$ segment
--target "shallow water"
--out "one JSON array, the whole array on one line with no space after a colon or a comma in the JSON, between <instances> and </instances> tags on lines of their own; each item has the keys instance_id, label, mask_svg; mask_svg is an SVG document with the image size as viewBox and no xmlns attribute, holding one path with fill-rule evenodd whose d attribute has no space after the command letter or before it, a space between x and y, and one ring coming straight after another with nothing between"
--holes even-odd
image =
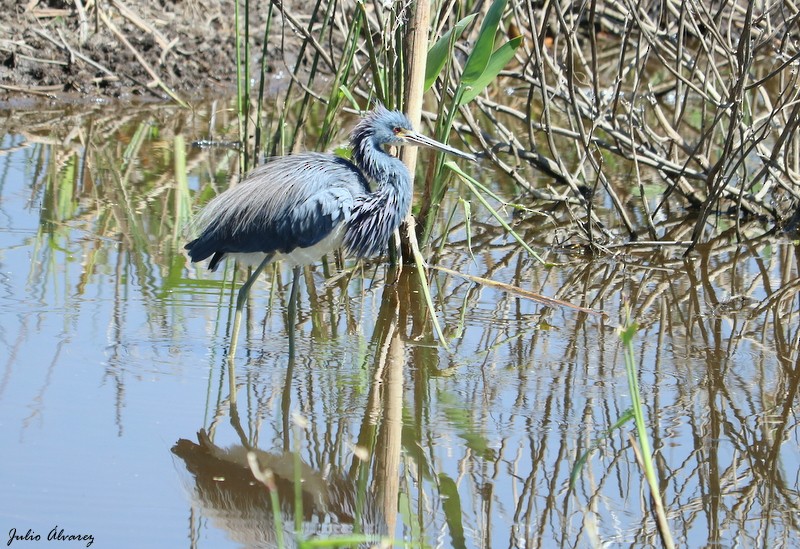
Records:
<instances>
[{"instance_id":1,"label":"shallow water","mask_svg":"<svg viewBox=\"0 0 800 549\"><path fill-rule=\"evenodd\" d=\"M246 448L256 449L261 465L275 471L283 512L284 542L293 547L293 475L299 463L305 477L302 531L308 536L341 534L360 529L442 547L644 546L660 544L646 486L631 445L634 424L606 433L631 405L618 327L629 315L640 325L634 344L641 391L670 525L678 546L793 546L798 538L798 423L794 413L800 376L799 246L787 238L760 238L738 245L731 229L684 258L682 249L627 248L597 259L560 250L552 245L570 226L556 217L531 216L515 222L518 232L557 265L546 268L525 254L476 203L470 228L471 256L463 222L456 219L435 262L441 266L604 312L606 317L559 306L549 307L500 288L442 271L432 271L432 290L448 348L436 342L414 269L397 272L380 260L358 266L349 261L340 276L333 260L305 271L298 314L295 357L288 356L287 313L289 270L272 269L254 286L233 369L225 358L230 340L232 267L209 273L184 258L182 227L191 213L226 185L236 164L235 151L187 147L191 141L227 135L235 124L213 105L190 114L163 106L145 106L121 115L102 110L17 113L5 119L0 160L0 432L3 436L0 511L0 535L41 536L40 542L11 539L11 547L44 545L50 532L93 537L93 547L226 547L275 545L277 536L268 496L245 469ZM571 488L570 475L577 460L589 447L595 447ZM493 180L488 166L463 166L485 182ZM186 184L175 175L185 171L176 151L186 152ZM674 234L693 227L675 216ZM84 539L63 542L65 546L87 546Z\"/></svg>"}]
</instances>

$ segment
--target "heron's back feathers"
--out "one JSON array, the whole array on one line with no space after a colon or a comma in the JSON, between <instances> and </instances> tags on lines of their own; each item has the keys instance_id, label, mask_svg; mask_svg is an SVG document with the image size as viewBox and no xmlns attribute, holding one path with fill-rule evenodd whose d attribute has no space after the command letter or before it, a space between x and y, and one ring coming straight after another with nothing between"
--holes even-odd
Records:
<instances>
[{"instance_id":1,"label":"heron's back feathers","mask_svg":"<svg viewBox=\"0 0 800 549\"><path fill-rule=\"evenodd\" d=\"M348 221L356 201L369 193L368 184L355 166L345 159L326 154L314 153L303 153L278 158L255 169L238 185L229 189L211 201L200 214L196 223L201 235L185 246L193 262L201 261L213 255L209 268L214 269L226 253L274 253L289 254L297 248L308 248L322 241L341 223Z\"/></svg>"}]
</instances>

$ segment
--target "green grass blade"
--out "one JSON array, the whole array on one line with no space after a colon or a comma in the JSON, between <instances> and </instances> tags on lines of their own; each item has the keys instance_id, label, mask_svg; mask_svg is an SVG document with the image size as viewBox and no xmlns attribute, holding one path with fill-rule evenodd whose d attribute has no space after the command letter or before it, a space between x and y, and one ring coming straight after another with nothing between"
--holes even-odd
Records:
<instances>
[{"instance_id":1,"label":"green grass blade","mask_svg":"<svg viewBox=\"0 0 800 549\"><path fill-rule=\"evenodd\" d=\"M362 13L365 30L364 34L365 38L364 44L366 45L374 82L373 88L379 101L385 105L387 97L387 91L385 84L384 71L381 70L381 65L378 61L375 45L372 39L372 29L370 28L367 10L363 0L359 0L355 3Z\"/></svg>"},{"instance_id":2,"label":"green grass blade","mask_svg":"<svg viewBox=\"0 0 800 549\"><path fill-rule=\"evenodd\" d=\"M174 204L175 208L173 232L173 240L176 241L180 238L181 232L189 222L191 215L191 203L187 175L186 156L185 145L183 135L178 134L174 138L174 159L175 187Z\"/></svg>"},{"instance_id":3,"label":"green grass blade","mask_svg":"<svg viewBox=\"0 0 800 549\"><path fill-rule=\"evenodd\" d=\"M619 333L623 344L626 370L632 403L633 414L641 451L641 458L646 479L650 488L653 504L664 546L668 549L674 548L674 543L664 509L657 476L655 471L646 423L642 407L637 372L637 367L634 354L633 339L638 327L636 323L629 320Z\"/></svg>"},{"instance_id":4,"label":"green grass blade","mask_svg":"<svg viewBox=\"0 0 800 549\"><path fill-rule=\"evenodd\" d=\"M462 205L464 209L464 213L465 227L467 246L467 250L471 259L475 262L476 260L472 248L471 214L471 203L463 198L459 198L459 200Z\"/></svg>"},{"instance_id":5,"label":"green grass blade","mask_svg":"<svg viewBox=\"0 0 800 549\"><path fill-rule=\"evenodd\" d=\"M63 221L72 217L74 213L75 205L74 192L78 175L78 160L76 155L71 155L62 169L58 171L59 191L57 194L57 220Z\"/></svg>"},{"instance_id":6,"label":"green grass blade","mask_svg":"<svg viewBox=\"0 0 800 549\"><path fill-rule=\"evenodd\" d=\"M459 106L469 103L489 85L498 75L513 57L522 40L521 35L507 42L491 55L491 57L482 74L473 82L466 87L462 79L463 92L458 97Z\"/></svg>"},{"instance_id":7,"label":"green grass blade","mask_svg":"<svg viewBox=\"0 0 800 549\"><path fill-rule=\"evenodd\" d=\"M393 541L388 538L383 538L378 535L352 534L348 535L334 536L302 540L298 546L302 548L319 548L342 547L356 547L370 544L374 544L379 547L384 545L388 547L393 545L398 546L403 546L402 541L397 540Z\"/></svg>"},{"instance_id":8,"label":"green grass blade","mask_svg":"<svg viewBox=\"0 0 800 549\"><path fill-rule=\"evenodd\" d=\"M234 26L236 30L235 58L236 74L236 108L239 133L239 140L242 145L239 149L240 165L243 173L248 170L246 149L247 145L246 131L247 131L244 109L244 86L242 70L242 40L240 34L240 26L239 1L234 2Z\"/></svg>"},{"instance_id":9,"label":"green grass blade","mask_svg":"<svg viewBox=\"0 0 800 549\"><path fill-rule=\"evenodd\" d=\"M507 0L495 0L489 9L481 27L478 38L472 51L469 56L464 68L461 79L461 85L470 86L474 84L483 74L488 64L494 50L495 37L501 18L506 6Z\"/></svg>"},{"instance_id":10,"label":"green grass blade","mask_svg":"<svg viewBox=\"0 0 800 549\"><path fill-rule=\"evenodd\" d=\"M424 89L426 92L431 87L444 67L451 53L455 39L460 36L465 28L473 21L477 14L472 14L461 19L455 26L440 37L434 45L430 49L427 55L425 76Z\"/></svg>"},{"instance_id":11,"label":"green grass blade","mask_svg":"<svg viewBox=\"0 0 800 549\"><path fill-rule=\"evenodd\" d=\"M533 257L543 264L547 263L521 238L489 203L476 187L478 182L461 170L459 166L451 161L447 161L444 166L452 171L468 186L470 190L478 199L482 204L513 238Z\"/></svg>"},{"instance_id":12,"label":"green grass blade","mask_svg":"<svg viewBox=\"0 0 800 549\"><path fill-rule=\"evenodd\" d=\"M356 110L360 111L362 110L357 100L349 88L344 85L339 85L339 91L351 104L352 108L356 109Z\"/></svg>"},{"instance_id":13,"label":"green grass blade","mask_svg":"<svg viewBox=\"0 0 800 549\"><path fill-rule=\"evenodd\" d=\"M267 70L267 66L268 50L270 41L269 39L273 13L273 7L271 3L267 9L266 22L264 26L263 41L261 56L258 94L258 98L256 104L254 136L253 158L258 159L262 144L263 121L262 110L264 103L264 95Z\"/></svg>"},{"instance_id":14,"label":"green grass blade","mask_svg":"<svg viewBox=\"0 0 800 549\"><path fill-rule=\"evenodd\" d=\"M429 311L435 332L438 339L446 350L449 350L443 331L436 315L436 309L433 303L427 278L427 271L425 262L423 257L417 246L414 246L414 251L413 253L416 266L427 307Z\"/></svg>"},{"instance_id":15,"label":"green grass blade","mask_svg":"<svg viewBox=\"0 0 800 549\"><path fill-rule=\"evenodd\" d=\"M597 438L591 445L578 459L573 466L570 476L569 488L574 488L577 479L590 455L616 430L620 428L626 423L634 419L633 409L627 409L622 415L610 428L608 428L602 436Z\"/></svg>"}]
</instances>

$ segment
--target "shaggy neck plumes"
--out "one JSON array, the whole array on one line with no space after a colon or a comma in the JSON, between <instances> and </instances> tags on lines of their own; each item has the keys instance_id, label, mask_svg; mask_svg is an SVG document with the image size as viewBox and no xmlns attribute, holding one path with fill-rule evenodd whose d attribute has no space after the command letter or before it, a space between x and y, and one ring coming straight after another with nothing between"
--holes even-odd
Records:
<instances>
[{"instance_id":1,"label":"shaggy neck plumes","mask_svg":"<svg viewBox=\"0 0 800 549\"><path fill-rule=\"evenodd\" d=\"M400 224L408 211L412 194L411 177L408 170L402 162L385 151L377 138L371 117L367 117L353 130L351 141L354 164L361 170L365 177L378 185L375 191L363 197L354 210L345 232L345 245L351 253L361 257L369 256L379 253L385 249L391 236ZM376 116L374 111L371 116Z\"/></svg>"}]
</instances>

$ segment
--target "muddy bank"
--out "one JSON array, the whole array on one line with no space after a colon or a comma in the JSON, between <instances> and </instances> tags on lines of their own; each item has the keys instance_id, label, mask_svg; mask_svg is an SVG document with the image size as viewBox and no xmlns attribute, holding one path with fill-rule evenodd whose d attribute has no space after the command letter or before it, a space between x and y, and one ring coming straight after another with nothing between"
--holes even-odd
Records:
<instances>
[{"instance_id":1,"label":"muddy bank","mask_svg":"<svg viewBox=\"0 0 800 549\"><path fill-rule=\"evenodd\" d=\"M68 100L72 99L115 98L169 99L171 92L182 99L233 91L235 87L235 49L234 2L230 0L197 0L190 2L115 0L98 5L93 2L28 1L0 0L0 78L0 103L11 104L36 98ZM251 1L251 28L258 30L250 41L254 59L259 57L268 0Z\"/></svg>"}]
</instances>

